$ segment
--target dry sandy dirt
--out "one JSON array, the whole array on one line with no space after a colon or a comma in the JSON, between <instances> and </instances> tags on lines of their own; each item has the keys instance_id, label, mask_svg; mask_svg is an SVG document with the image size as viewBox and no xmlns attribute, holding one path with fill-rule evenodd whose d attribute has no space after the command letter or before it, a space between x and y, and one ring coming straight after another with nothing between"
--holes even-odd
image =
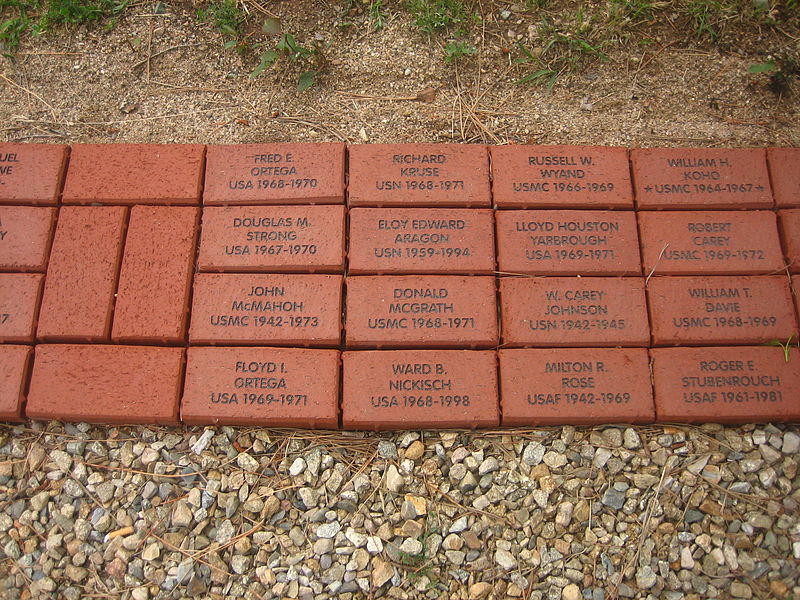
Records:
<instances>
[{"instance_id":1,"label":"dry sandy dirt","mask_svg":"<svg viewBox=\"0 0 800 600\"><path fill-rule=\"evenodd\" d=\"M472 27L466 39L479 49L476 55L451 63L445 62L442 46L446 38L426 39L411 24L410 16L397 3L387 2L385 27L375 32L367 10L359 2L308 1L244 3L256 24L270 12L302 43L322 47L325 65L316 85L303 93L295 88L300 67L284 58L256 79L249 76L258 61L253 53L223 49L223 37L210 23L199 21L190 3L136 3L111 27L71 26L25 41L14 59L3 59L0 100L0 130L6 141L47 142L159 142L240 143L278 141L557 143L645 146L729 146L800 145L800 84L793 74L788 89L777 94L769 88L767 75L747 73L748 66L768 60L770 54L796 56L800 51L800 19L788 19L779 29L733 26L718 43L695 39L680 15L664 24L643 25L623 44L605 47L609 60L591 60L559 78L551 93L542 85L517 85L517 80L537 67L518 63L517 41L533 49L537 23L556 14L507 2L479 2L483 23ZM424 90L436 90L421 101L413 99ZM251 32L247 39L252 43L265 36Z\"/></svg>"}]
</instances>

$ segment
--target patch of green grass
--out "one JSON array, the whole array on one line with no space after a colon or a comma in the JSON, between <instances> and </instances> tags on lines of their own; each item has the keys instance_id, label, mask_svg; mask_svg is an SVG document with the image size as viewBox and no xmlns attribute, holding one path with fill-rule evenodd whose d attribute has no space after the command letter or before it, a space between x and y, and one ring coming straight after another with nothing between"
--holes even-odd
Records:
<instances>
[{"instance_id":1,"label":"patch of green grass","mask_svg":"<svg viewBox=\"0 0 800 600\"><path fill-rule=\"evenodd\" d=\"M446 43L444 49L446 62L451 63L456 61L462 58L476 54L477 50L474 46L468 43L459 41L451 41Z\"/></svg>"},{"instance_id":2,"label":"patch of green grass","mask_svg":"<svg viewBox=\"0 0 800 600\"><path fill-rule=\"evenodd\" d=\"M478 15L470 8L464 0L408 0L405 4L414 21L414 25L423 33L430 37L437 33L445 31L452 31L457 35L463 34L470 23L478 19Z\"/></svg>"},{"instance_id":3,"label":"patch of green grass","mask_svg":"<svg viewBox=\"0 0 800 600\"><path fill-rule=\"evenodd\" d=\"M234 42L226 45L231 48L243 34L243 29L247 16L235 0L215 0L206 7L198 10L198 17L202 20L210 22L217 28L226 40L226 42Z\"/></svg>"},{"instance_id":4,"label":"patch of green grass","mask_svg":"<svg viewBox=\"0 0 800 600\"><path fill-rule=\"evenodd\" d=\"M374 31L380 31L385 25L385 18L383 2L382 0L371 0L369 6L369 15L372 25Z\"/></svg>"}]
</instances>

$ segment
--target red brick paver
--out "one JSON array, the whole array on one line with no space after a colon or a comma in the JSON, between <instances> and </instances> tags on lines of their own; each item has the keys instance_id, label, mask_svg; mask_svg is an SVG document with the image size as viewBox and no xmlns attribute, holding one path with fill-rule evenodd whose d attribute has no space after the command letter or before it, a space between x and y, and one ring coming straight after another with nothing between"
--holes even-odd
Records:
<instances>
[{"instance_id":1,"label":"red brick paver","mask_svg":"<svg viewBox=\"0 0 800 600\"><path fill-rule=\"evenodd\" d=\"M179 343L185 341L191 281L194 265L199 209L192 207L136 206L132 208L119 281L112 333L112 340L118 343Z\"/></svg>"},{"instance_id":2,"label":"red brick paver","mask_svg":"<svg viewBox=\"0 0 800 600\"><path fill-rule=\"evenodd\" d=\"M61 344L55 345L41 344L36 347L34 364L25 414L30 418L45 420L54 419L100 423L137 424L177 424L184 350L180 348L163 348L136 346L83 345Z\"/></svg>"},{"instance_id":3,"label":"red brick paver","mask_svg":"<svg viewBox=\"0 0 800 600\"><path fill-rule=\"evenodd\" d=\"M48 207L8 206L0 206L0 271L22 271L45 272L50 249L51 236L56 209Z\"/></svg>"},{"instance_id":4,"label":"red brick paver","mask_svg":"<svg viewBox=\"0 0 800 600\"><path fill-rule=\"evenodd\" d=\"M30 359L32 354L32 346L0 345L0 421L21 421L29 368Z\"/></svg>"},{"instance_id":5,"label":"red brick paver","mask_svg":"<svg viewBox=\"0 0 800 600\"><path fill-rule=\"evenodd\" d=\"M28 343L34 341L36 325L43 280L43 275L39 274L7 273L0 273L0 343Z\"/></svg>"},{"instance_id":6,"label":"red brick paver","mask_svg":"<svg viewBox=\"0 0 800 600\"><path fill-rule=\"evenodd\" d=\"M542 275L641 275L641 268L636 218L634 212L537 210L498 211L496 216L497 226L498 270L502 273Z\"/></svg>"},{"instance_id":7,"label":"red brick paver","mask_svg":"<svg viewBox=\"0 0 800 600\"><path fill-rule=\"evenodd\" d=\"M492 209L356 208L350 210L349 247L349 270L350 274L413 273L476 274L493 274L495 267L494 219Z\"/></svg>"},{"instance_id":8,"label":"red brick paver","mask_svg":"<svg viewBox=\"0 0 800 600\"><path fill-rule=\"evenodd\" d=\"M345 206L250 206L246 207L208 207L203 210L202 231L198 267L203 271L248 272L343 272L345 259Z\"/></svg>"},{"instance_id":9,"label":"red brick paver","mask_svg":"<svg viewBox=\"0 0 800 600\"><path fill-rule=\"evenodd\" d=\"M663 422L700 422L739 423L793 421L800 419L800 352L793 348L786 356L783 348L758 346L753 347L669 348L651 349L657 419Z\"/></svg>"},{"instance_id":10,"label":"red brick paver","mask_svg":"<svg viewBox=\"0 0 800 600\"><path fill-rule=\"evenodd\" d=\"M495 351L440 350L400 350L396 351L351 351L343 353L343 372L342 415L344 429L373 430L427 428L431 426L468 428L491 427L499 424L498 396Z\"/></svg>"},{"instance_id":11,"label":"red brick paver","mask_svg":"<svg viewBox=\"0 0 800 600\"><path fill-rule=\"evenodd\" d=\"M53 145L0 143L0 204L54 205L58 203L68 154L68 147L63 145Z\"/></svg>"},{"instance_id":12,"label":"red brick paver","mask_svg":"<svg viewBox=\"0 0 800 600\"><path fill-rule=\"evenodd\" d=\"M364 144L349 146L349 169L348 202L350 206L487 207L491 206L488 151L483 145L438 144Z\"/></svg>"},{"instance_id":13,"label":"red brick paver","mask_svg":"<svg viewBox=\"0 0 800 600\"><path fill-rule=\"evenodd\" d=\"M800 273L800 209L784 209L778 211L778 219L785 256L790 272L795 273Z\"/></svg>"},{"instance_id":14,"label":"red brick paver","mask_svg":"<svg viewBox=\"0 0 800 600\"><path fill-rule=\"evenodd\" d=\"M344 203L345 161L345 145L340 143L306 144L254 144L209 146L207 150L204 203L222 205L292 204L298 203L317 204Z\"/></svg>"},{"instance_id":15,"label":"red brick paver","mask_svg":"<svg viewBox=\"0 0 800 600\"><path fill-rule=\"evenodd\" d=\"M89 204L93 203L126 205L144 204L190 205L199 203L201 191L205 149L204 145L90 144L79 144L72 147L70 162L64 188L62 201L66 204Z\"/></svg>"},{"instance_id":16,"label":"red brick paver","mask_svg":"<svg viewBox=\"0 0 800 600\"><path fill-rule=\"evenodd\" d=\"M526 146L507 145L490 147L493 180L492 187L495 204L500 208L633 208L633 201L627 149L619 147L577 146Z\"/></svg>"},{"instance_id":17,"label":"red brick paver","mask_svg":"<svg viewBox=\"0 0 800 600\"><path fill-rule=\"evenodd\" d=\"M767 208L774 206L767 167L765 150L756 148L719 149L681 148L632 149L631 158L637 209L722 209Z\"/></svg>"},{"instance_id":18,"label":"red brick paver","mask_svg":"<svg viewBox=\"0 0 800 600\"><path fill-rule=\"evenodd\" d=\"M777 207L800 207L800 148L767 148L767 155L772 184L773 192Z\"/></svg>"},{"instance_id":19,"label":"red brick paver","mask_svg":"<svg viewBox=\"0 0 800 600\"><path fill-rule=\"evenodd\" d=\"M502 425L507 426L556 425L564 424L587 425L607 423L649 423L655 419L652 390L650 384L648 351L643 348L588 349L566 348L562 349L500 349L499 356L502 414Z\"/></svg>"},{"instance_id":20,"label":"red brick paver","mask_svg":"<svg viewBox=\"0 0 800 600\"><path fill-rule=\"evenodd\" d=\"M339 350L249 347L208 348L194 347L188 349L185 388L181 409L181 420L188 424L240 425L255 426L321 428L338 428L339 365Z\"/></svg>"},{"instance_id":21,"label":"red brick paver","mask_svg":"<svg viewBox=\"0 0 800 600\"><path fill-rule=\"evenodd\" d=\"M61 207L45 283L37 336L40 341L109 341L115 292L124 240L127 212L125 207Z\"/></svg>"}]
</instances>

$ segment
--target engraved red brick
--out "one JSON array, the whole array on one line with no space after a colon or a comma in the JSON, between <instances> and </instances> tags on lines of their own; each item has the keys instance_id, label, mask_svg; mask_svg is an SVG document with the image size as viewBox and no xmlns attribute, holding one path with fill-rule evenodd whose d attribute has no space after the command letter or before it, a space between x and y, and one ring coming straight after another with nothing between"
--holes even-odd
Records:
<instances>
[{"instance_id":1,"label":"engraved red brick","mask_svg":"<svg viewBox=\"0 0 800 600\"><path fill-rule=\"evenodd\" d=\"M41 344L36 346L34 363L26 408L27 418L117 424L178 424L178 409L182 375L184 350L180 348L163 348L140 346L115 346L103 345Z\"/></svg>"},{"instance_id":2,"label":"engraved red brick","mask_svg":"<svg viewBox=\"0 0 800 600\"><path fill-rule=\"evenodd\" d=\"M348 201L350 206L482 207L491 207L491 196L489 176L489 162L487 148L482 145L439 144L366 144L349 146L349 168Z\"/></svg>"},{"instance_id":3,"label":"engraved red brick","mask_svg":"<svg viewBox=\"0 0 800 600\"><path fill-rule=\"evenodd\" d=\"M643 278L583 278L549 277L545 278L504 278L500 280L500 308L502 323L502 341L504 346L521 347L647 346L650 340Z\"/></svg>"},{"instance_id":4,"label":"engraved red brick","mask_svg":"<svg viewBox=\"0 0 800 600\"><path fill-rule=\"evenodd\" d=\"M800 273L800 209L784 209L778 211L778 219L782 242L786 259L790 272L795 273Z\"/></svg>"},{"instance_id":5,"label":"engraved red brick","mask_svg":"<svg viewBox=\"0 0 800 600\"><path fill-rule=\"evenodd\" d=\"M489 147L492 160L492 187L494 202L498 208L634 208L627 149L622 147L578 146L557 145L547 146L506 145Z\"/></svg>"},{"instance_id":6,"label":"engraved red brick","mask_svg":"<svg viewBox=\"0 0 800 600\"><path fill-rule=\"evenodd\" d=\"M58 203L69 147L62 145L20 144L14 143L0 143L0 204L19 204L54 205Z\"/></svg>"},{"instance_id":7,"label":"engraved red brick","mask_svg":"<svg viewBox=\"0 0 800 600\"><path fill-rule=\"evenodd\" d=\"M181 343L185 341L188 316L190 287L195 259L199 207L133 206L131 212L119 280L112 332L112 340L118 343Z\"/></svg>"},{"instance_id":8,"label":"engraved red brick","mask_svg":"<svg viewBox=\"0 0 800 600\"><path fill-rule=\"evenodd\" d=\"M45 272L50 249L51 235L56 209L48 207L8 206L0 206L0 270L11 271L22 271Z\"/></svg>"},{"instance_id":9,"label":"engraved red brick","mask_svg":"<svg viewBox=\"0 0 800 600\"><path fill-rule=\"evenodd\" d=\"M657 420L661 422L688 422L741 423L795 421L800 420L800 352L791 349L787 356L781 347L745 347L662 348L651 350L655 400Z\"/></svg>"},{"instance_id":10,"label":"engraved red brick","mask_svg":"<svg viewBox=\"0 0 800 600\"><path fill-rule=\"evenodd\" d=\"M778 233L775 213L768 211L721 211L685 212L672 211L668 212L638 212L638 217L644 273L679 275L712 274L769 274L783 270L784 264Z\"/></svg>"},{"instance_id":11,"label":"engraved red brick","mask_svg":"<svg viewBox=\"0 0 800 600\"><path fill-rule=\"evenodd\" d=\"M202 186L205 146L197 144L150 145L146 144L81 144L72 146L70 162L64 188L62 201L67 204L86 204L95 203L132 205L140 204L190 205L199 203Z\"/></svg>"},{"instance_id":12,"label":"engraved red brick","mask_svg":"<svg viewBox=\"0 0 800 600\"><path fill-rule=\"evenodd\" d=\"M396 350L392 351L351 351L343 353L343 375L342 416L344 429L372 430L494 427L499 424L499 416L496 357L494 351L442 350Z\"/></svg>"},{"instance_id":13,"label":"engraved red brick","mask_svg":"<svg viewBox=\"0 0 800 600\"><path fill-rule=\"evenodd\" d=\"M43 280L43 275L39 274L7 273L0 273L0 343L22 343L34 341L36 325Z\"/></svg>"},{"instance_id":14,"label":"engraved red brick","mask_svg":"<svg viewBox=\"0 0 800 600\"><path fill-rule=\"evenodd\" d=\"M364 208L350 209L349 272L353 274L376 273L413 273L490 274L495 271L495 255L493 211L488 209Z\"/></svg>"},{"instance_id":15,"label":"engraved red brick","mask_svg":"<svg viewBox=\"0 0 800 600\"><path fill-rule=\"evenodd\" d=\"M28 346L1 345L0 350L0 421L21 421L31 354L33 349Z\"/></svg>"},{"instance_id":16,"label":"engraved red brick","mask_svg":"<svg viewBox=\"0 0 800 600\"><path fill-rule=\"evenodd\" d=\"M338 429L340 359L338 350L249 347L207 348L193 347L188 349L185 388L181 406L181 418L184 423L195 425L231 425Z\"/></svg>"},{"instance_id":17,"label":"engraved red brick","mask_svg":"<svg viewBox=\"0 0 800 600\"><path fill-rule=\"evenodd\" d=\"M109 341L114 298L123 245L127 211L126 207L61 207L46 277L37 334L38 339L49 341Z\"/></svg>"},{"instance_id":18,"label":"engraved red brick","mask_svg":"<svg viewBox=\"0 0 800 600\"><path fill-rule=\"evenodd\" d=\"M204 207L198 267L204 271L259 272L342 272L344 268L345 244L345 206L260 206L256 207Z\"/></svg>"},{"instance_id":19,"label":"engraved red brick","mask_svg":"<svg viewBox=\"0 0 800 600\"><path fill-rule=\"evenodd\" d=\"M772 188L777 207L800 207L800 148L769 148L766 150L771 178Z\"/></svg>"},{"instance_id":20,"label":"engraved red brick","mask_svg":"<svg viewBox=\"0 0 800 600\"><path fill-rule=\"evenodd\" d=\"M220 274L202 273L195 276L192 312L189 339L192 344L250 344L267 345L338 346L341 338L342 275L256 274Z\"/></svg>"},{"instance_id":21,"label":"engraved red brick","mask_svg":"<svg viewBox=\"0 0 800 600\"><path fill-rule=\"evenodd\" d=\"M496 215L498 256L498 270L502 273L542 275L641 275L641 268L636 217L633 212L593 211L537 210L498 211Z\"/></svg>"},{"instance_id":22,"label":"engraved red brick","mask_svg":"<svg viewBox=\"0 0 800 600\"><path fill-rule=\"evenodd\" d=\"M498 341L495 282L493 277L482 277L406 275L402 276L359 276L346 278L346 345L352 348L468 347L494 347Z\"/></svg>"},{"instance_id":23,"label":"engraved red brick","mask_svg":"<svg viewBox=\"0 0 800 600\"><path fill-rule=\"evenodd\" d=\"M345 145L340 143L311 143L307 144L252 144L207 146L205 186L203 195L205 204L237 205L280 204L332 204L344 202L345 177Z\"/></svg>"},{"instance_id":24,"label":"engraved red brick","mask_svg":"<svg viewBox=\"0 0 800 600\"><path fill-rule=\"evenodd\" d=\"M709 209L769 208L774 206L767 167L765 150L758 148L716 149L698 148L652 148L631 150L631 159L637 207L641 209Z\"/></svg>"},{"instance_id":25,"label":"engraved red brick","mask_svg":"<svg viewBox=\"0 0 800 600\"><path fill-rule=\"evenodd\" d=\"M502 422L503 426L588 425L615 423L652 423L655 416L652 391L650 381L648 352L645 348L583 349L574 348L562 349L503 349L498 352L501 394Z\"/></svg>"},{"instance_id":26,"label":"engraved red brick","mask_svg":"<svg viewBox=\"0 0 800 600\"><path fill-rule=\"evenodd\" d=\"M798 326L794 311L790 287L785 276L698 276L694 277L653 277L646 288L650 311L652 339L654 345L674 345L691 344L706 345L755 344L797 336Z\"/></svg>"}]
</instances>

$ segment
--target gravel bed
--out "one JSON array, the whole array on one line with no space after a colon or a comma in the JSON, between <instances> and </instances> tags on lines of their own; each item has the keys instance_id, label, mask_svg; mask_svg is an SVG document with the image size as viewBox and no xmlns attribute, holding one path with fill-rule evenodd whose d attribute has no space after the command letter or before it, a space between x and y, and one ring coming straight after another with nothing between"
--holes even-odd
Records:
<instances>
[{"instance_id":1,"label":"gravel bed","mask_svg":"<svg viewBox=\"0 0 800 600\"><path fill-rule=\"evenodd\" d=\"M800 477L800 430L797 426L552 428L480 432L429 431L381 434L221 428L168 429L32 423L0 428L0 598L199 598L298 599L353 598L510 598L561 600L756 598L800 598Z\"/></svg>"}]
</instances>

